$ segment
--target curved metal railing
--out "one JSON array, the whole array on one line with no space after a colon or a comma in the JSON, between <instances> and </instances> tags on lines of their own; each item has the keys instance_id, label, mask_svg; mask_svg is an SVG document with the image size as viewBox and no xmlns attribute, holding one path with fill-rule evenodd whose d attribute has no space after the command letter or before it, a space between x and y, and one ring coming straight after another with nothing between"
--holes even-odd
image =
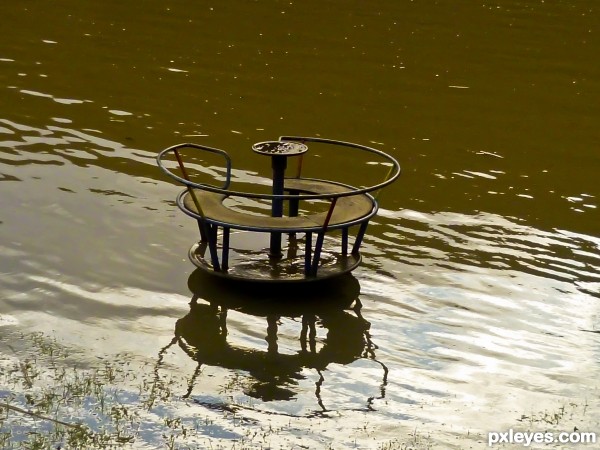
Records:
<instances>
[{"instance_id":1,"label":"curved metal railing","mask_svg":"<svg viewBox=\"0 0 600 450\"><path fill-rule=\"evenodd\" d=\"M311 194L300 193L296 194L269 194L232 190L228 189L231 179L231 160L228 154L222 150L191 143L179 144L165 149L158 154L157 159L158 166L169 177L190 188L231 196L247 198L278 200L307 200L339 198L369 193L380 190L393 182L399 177L401 170L399 163L396 159L384 152L364 145L335 140L310 137L282 136L279 140L286 141L313 142L363 150L377 155L381 157L392 165L388 174L383 182L363 188L351 188L337 193ZM226 181L222 189L205 183L197 183L190 180L180 159L178 149L190 147L222 155L226 160ZM163 158L169 153L174 153L183 172L183 178L169 170L163 163Z\"/></svg>"},{"instance_id":2,"label":"curved metal railing","mask_svg":"<svg viewBox=\"0 0 600 450\"><path fill-rule=\"evenodd\" d=\"M220 189L210 185L191 182L188 178L187 172L180 155L179 150L183 148L193 148L204 151L217 154L223 156L226 162L226 180L222 189L227 190L231 181L231 176L232 162L230 156L223 150L197 144L191 143L182 143L180 144L174 145L163 150L157 155L157 163L160 169L169 177L183 184L200 189L211 188ZM163 165L163 157L169 153L173 153L175 156L180 168L184 174L184 178L179 177Z\"/></svg>"}]
</instances>

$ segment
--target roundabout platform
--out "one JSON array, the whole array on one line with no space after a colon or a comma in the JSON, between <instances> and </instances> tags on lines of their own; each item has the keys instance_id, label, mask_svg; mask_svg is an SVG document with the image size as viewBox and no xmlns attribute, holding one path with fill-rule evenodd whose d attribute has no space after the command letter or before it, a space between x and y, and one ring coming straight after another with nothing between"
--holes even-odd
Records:
<instances>
[{"instance_id":1,"label":"roundabout platform","mask_svg":"<svg viewBox=\"0 0 600 450\"><path fill-rule=\"evenodd\" d=\"M272 194L230 189L232 164L231 159L225 151L192 143L177 144L160 152L157 159L160 169L171 178L184 185L185 189L177 196L177 205L187 215L196 220L200 233L200 240L191 247L189 254L191 261L202 270L220 277L254 282L293 283L314 281L336 277L354 270L361 262L360 249L369 221L378 211L377 197L381 189L395 181L400 174L400 166L394 158L383 152L363 145L321 138L284 136L275 141L260 142L251 147L255 154L270 157L272 172ZM389 170L381 183L360 188L333 180L302 177L303 157L309 149L307 143L331 146L342 150L367 152L376 155ZM192 181L181 154L183 149L216 154L225 161L225 182L219 186ZM271 210L269 215L249 213L230 206L227 199L270 200ZM293 158L298 162L294 177L286 177L288 160ZM304 207L314 201L326 202L326 210L312 211ZM173 155L179 169L178 173L164 163Z\"/></svg>"}]
</instances>

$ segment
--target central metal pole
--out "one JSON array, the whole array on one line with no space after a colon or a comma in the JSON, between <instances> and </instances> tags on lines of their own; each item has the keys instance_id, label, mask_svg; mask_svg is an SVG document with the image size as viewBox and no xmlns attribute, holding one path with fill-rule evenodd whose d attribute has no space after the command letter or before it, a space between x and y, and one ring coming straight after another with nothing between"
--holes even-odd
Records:
<instances>
[{"instance_id":1,"label":"central metal pole","mask_svg":"<svg viewBox=\"0 0 600 450\"><path fill-rule=\"evenodd\" d=\"M272 158L273 177L272 192L275 195L284 195L284 180L287 163L287 156L275 155ZM269 256L272 258L279 258L283 257L281 244L282 232L271 232L270 241L270 251ZM272 204L272 217L283 217L283 199L273 199Z\"/></svg>"}]
</instances>

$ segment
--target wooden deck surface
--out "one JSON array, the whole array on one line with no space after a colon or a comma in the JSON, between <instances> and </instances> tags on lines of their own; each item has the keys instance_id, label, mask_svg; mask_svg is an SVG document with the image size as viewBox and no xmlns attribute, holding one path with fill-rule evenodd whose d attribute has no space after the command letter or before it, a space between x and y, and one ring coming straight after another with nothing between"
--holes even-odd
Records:
<instances>
[{"instance_id":1,"label":"wooden deck surface","mask_svg":"<svg viewBox=\"0 0 600 450\"><path fill-rule=\"evenodd\" d=\"M226 195L198 190L194 190L205 216L210 219L228 224L233 228L237 226L259 228L263 230L285 228L291 231L297 231L323 226L327 212L322 212L294 217L275 217L254 215L231 209L222 203ZM338 198L329 226L335 226L354 221L366 216L373 210L375 203L370 197L364 194ZM285 179L285 191L295 190L302 193L319 194L334 194L347 191L348 188L333 183L297 178ZM187 193L184 197L184 206L189 210L197 214L198 212L191 195Z\"/></svg>"}]
</instances>

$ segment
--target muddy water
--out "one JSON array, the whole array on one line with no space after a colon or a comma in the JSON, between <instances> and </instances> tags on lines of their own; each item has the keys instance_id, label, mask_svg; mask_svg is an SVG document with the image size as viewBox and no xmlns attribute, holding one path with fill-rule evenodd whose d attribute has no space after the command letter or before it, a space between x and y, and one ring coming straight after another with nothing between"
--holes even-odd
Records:
<instances>
[{"instance_id":1,"label":"muddy water","mask_svg":"<svg viewBox=\"0 0 600 450\"><path fill-rule=\"evenodd\" d=\"M73 350L77 364L93 364L96 357L155 369L158 377L182 376L187 382L176 391L171 410L149 411L145 423L160 423L168 413L188 419L235 409L238 419L215 414L216 427L205 435L217 443L238 438L260 423L284 430L270 435L270 446L287 446L301 435L309 448L370 448L416 431L435 448L483 448L488 431L512 428L599 431L600 325L599 145L600 77L597 6L591 1L429 2L262 2L129 4L110 0L92 5L68 0L58 6L40 2L5 2L0 5L0 244L0 328L5 356L23 333L41 332ZM382 209L365 242L363 265L340 287L324 294L341 306L325 312L309 301L305 309L280 311L271 303L259 311L243 309L245 294L207 289L186 259L187 249L197 239L195 227L173 205L178 189L158 172L153 156L162 148L185 140L226 149L233 157L235 183L268 183L269 166L249 149L251 144L286 134L320 136L372 145L397 157L403 168L402 178L382 194ZM316 152L308 158L306 170L319 177L334 174L349 183L362 184L382 177L365 162ZM139 447L160 447L160 434L145 433L136 440ZM362 308L359 312L341 307L359 298ZM275 351L279 356L277 368L263 362ZM303 344L321 356L301 357ZM196 355L204 354L208 363L198 371ZM208 303L230 305L226 315ZM316 332L314 340L300 338L307 329ZM172 344L177 332L188 345ZM558 421L542 420L564 410ZM220 170L209 162L208 176Z\"/></svg>"}]
</instances>

